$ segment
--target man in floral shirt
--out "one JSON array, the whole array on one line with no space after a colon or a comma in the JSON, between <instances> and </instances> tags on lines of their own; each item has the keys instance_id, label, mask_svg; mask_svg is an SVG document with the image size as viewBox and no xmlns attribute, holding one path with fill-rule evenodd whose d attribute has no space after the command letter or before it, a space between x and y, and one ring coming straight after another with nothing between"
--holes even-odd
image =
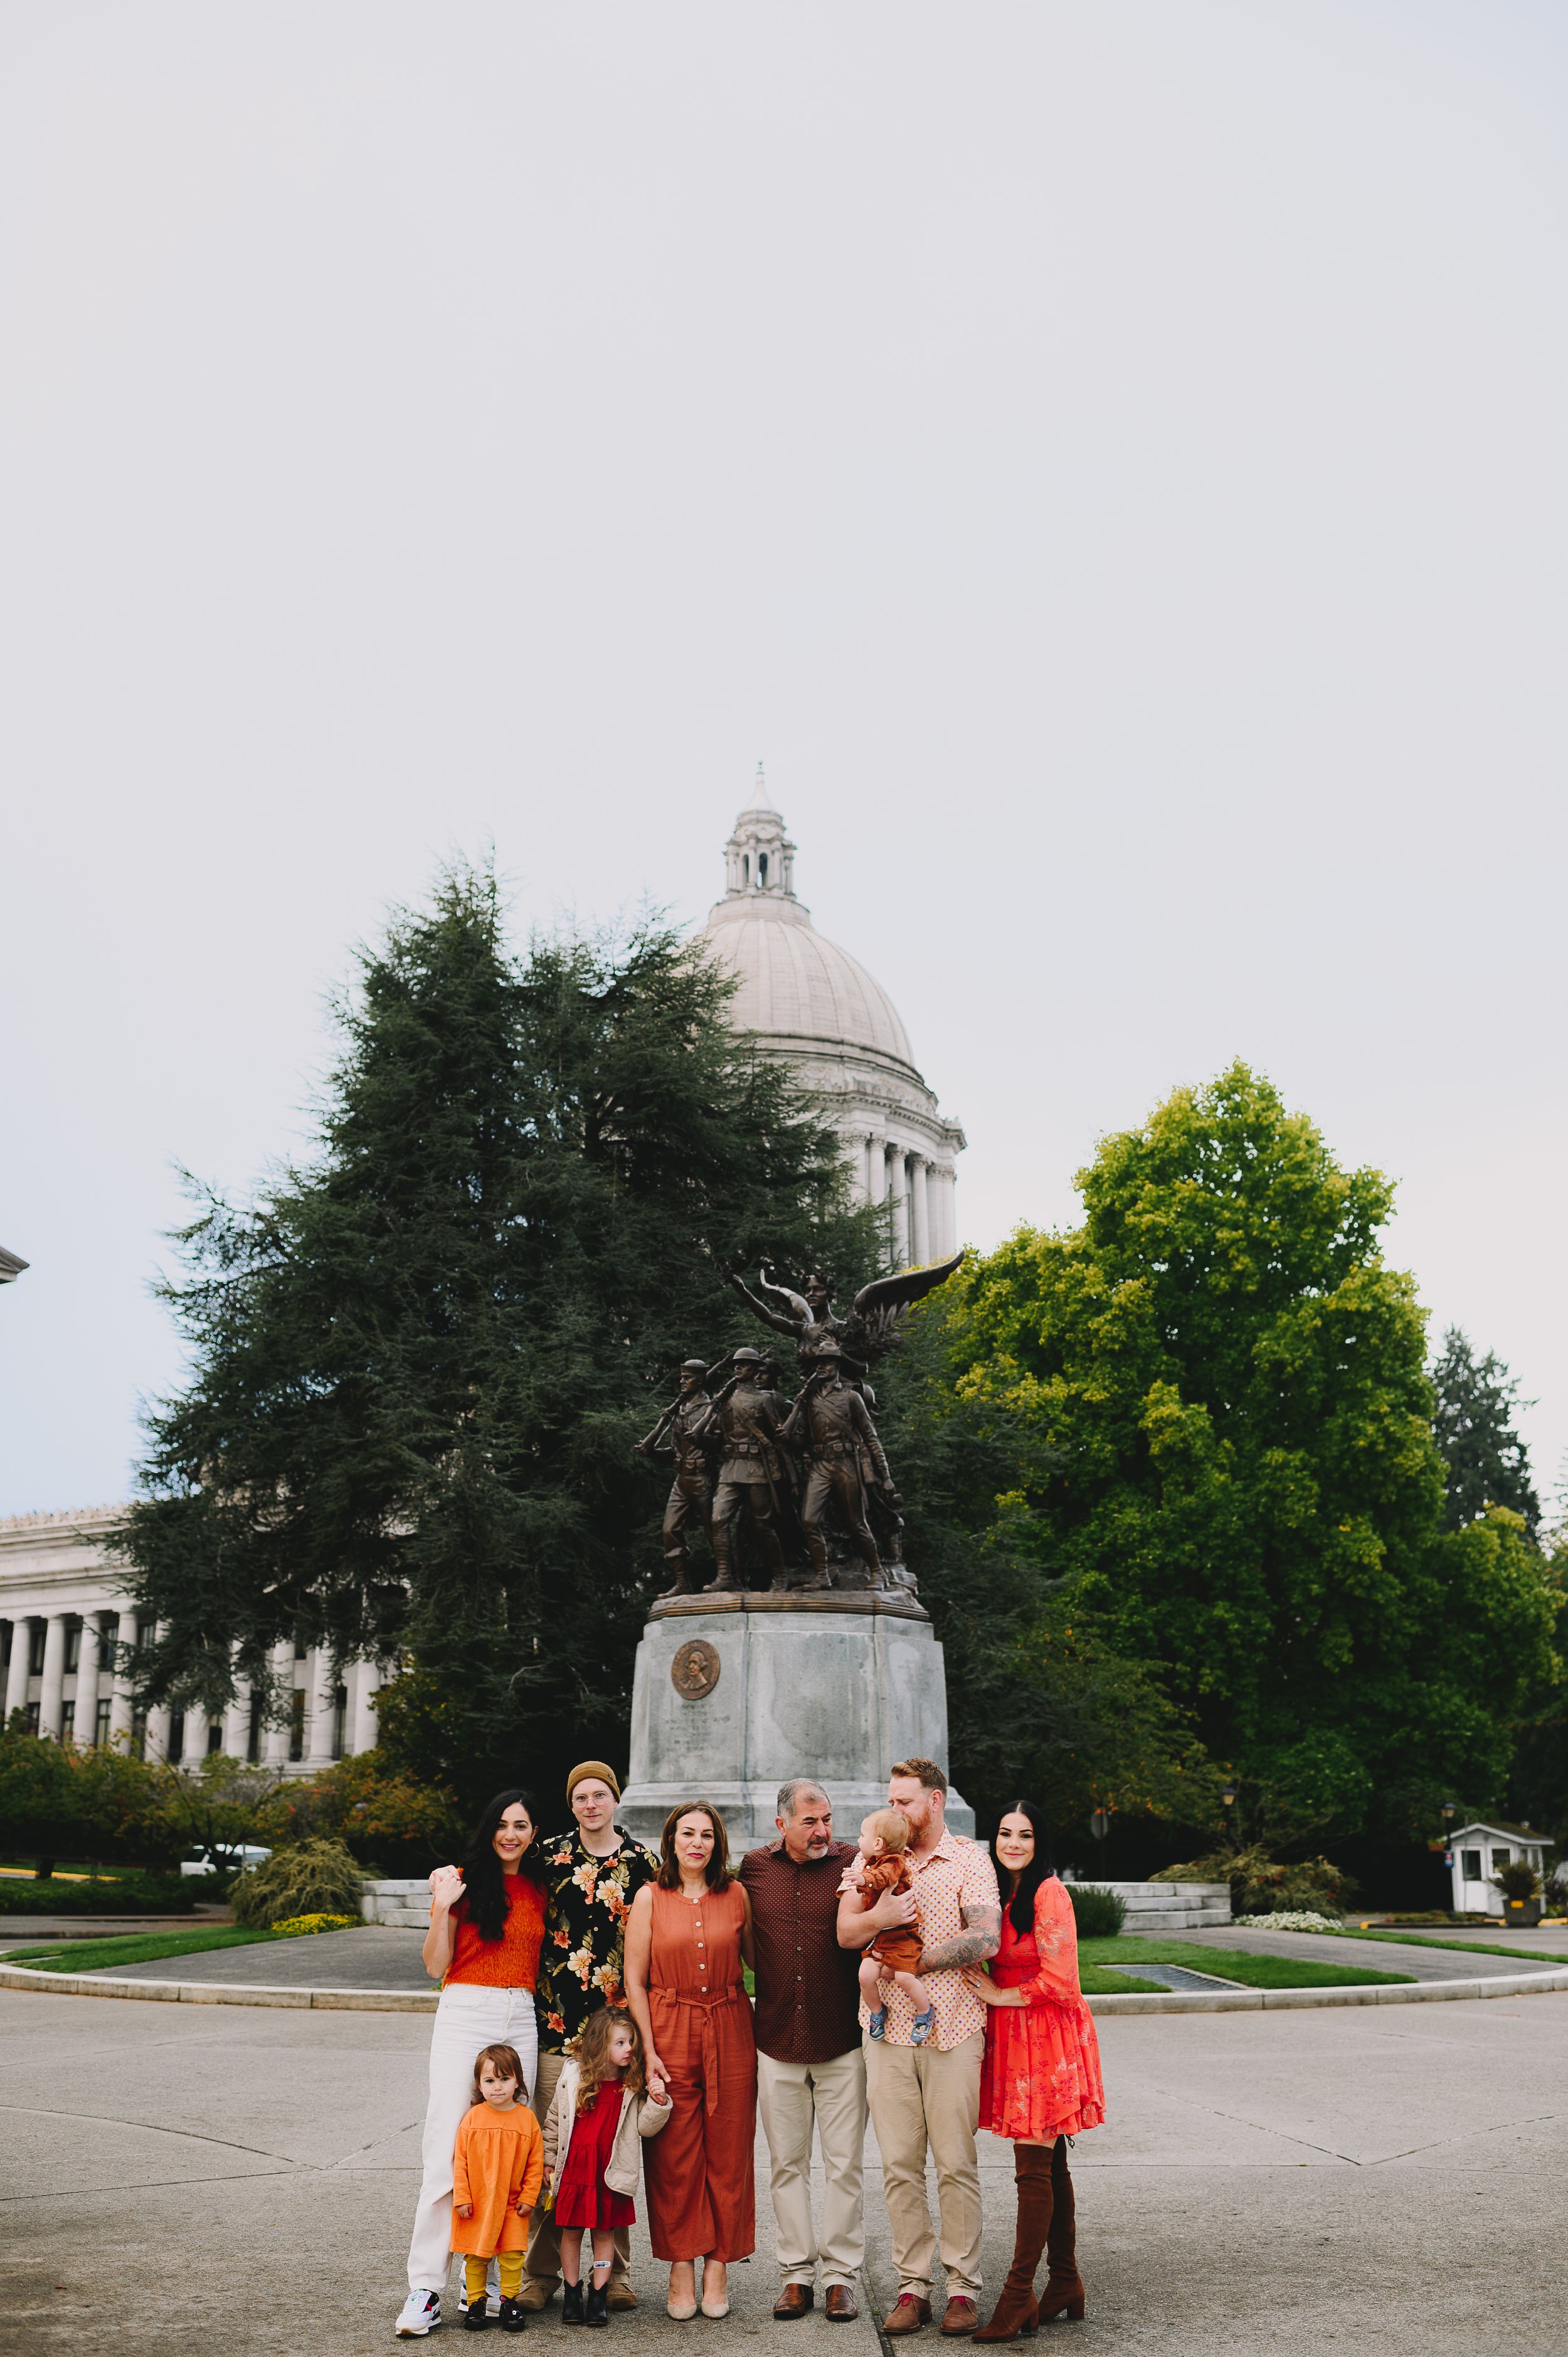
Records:
<instances>
[{"instance_id":1,"label":"man in floral shirt","mask_svg":"<svg viewBox=\"0 0 1568 2357\"><path fill-rule=\"evenodd\" d=\"M536 1996L539 2050L535 2110L542 2120L550 2109L564 2064L589 2015L607 2005L622 2004L625 1922L634 1896L660 1871L658 1856L618 1831L613 1821L621 1789L612 1769L599 1760L575 1766L567 1781L567 1800L575 1822L571 1831L541 1844L547 1907ZM538 2205L533 2212L526 2276L519 2304L524 2310L540 2311L549 2304L560 2279L560 2242L553 2214ZM632 2309L638 2303L628 2281L629 2234L619 2230L607 2298L610 2309Z\"/></svg>"}]
</instances>

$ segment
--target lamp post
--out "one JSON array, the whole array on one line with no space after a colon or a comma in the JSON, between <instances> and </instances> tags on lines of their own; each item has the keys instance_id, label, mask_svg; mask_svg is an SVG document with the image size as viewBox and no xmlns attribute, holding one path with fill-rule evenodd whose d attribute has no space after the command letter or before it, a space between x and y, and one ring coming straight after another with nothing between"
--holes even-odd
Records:
<instances>
[{"instance_id":1,"label":"lamp post","mask_svg":"<svg viewBox=\"0 0 1568 2357\"><path fill-rule=\"evenodd\" d=\"M1224 1839L1229 1849L1234 1851L1236 1845L1233 1822L1230 1813L1237 1798L1237 1788L1233 1781L1229 1781L1221 1787L1219 1795L1221 1805L1227 1813L1224 1821Z\"/></svg>"},{"instance_id":2,"label":"lamp post","mask_svg":"<svg viewBox=\"0 0 1568 2357\"><path fill-rule=\"evenodd\" d=\"M1096 1807L1090 1818L1090 1828L1098 1846L1100 1855L1100 1877L1102 1883L1105 1879L1105 1845L1108 1835L1110 1819L1108 1811L1103 1807Z\"/></svg>"}]
</instances>

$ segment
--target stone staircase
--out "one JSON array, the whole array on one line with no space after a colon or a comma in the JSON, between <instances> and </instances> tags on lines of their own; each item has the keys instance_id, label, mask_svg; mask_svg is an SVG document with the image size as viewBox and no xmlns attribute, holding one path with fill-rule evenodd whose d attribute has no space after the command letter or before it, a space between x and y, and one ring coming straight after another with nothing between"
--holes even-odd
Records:
<instances>
[{"instance_id":1,"label":"stone staircase","mask_svg":"<svg viewBox=\"0 0 1568 2357\"><path fill-rule=\"evenodd\" d=\"M360 1910L367 1922L391 1927L427 1931L430 1920L430 1893L427 1881L424 1878L411 1880L393 1879L364 1881Z\"/></svg>"},{"instance_id":2,"label":"stone staircase","mask_svg":"<svg viewBox=\"0 0 1568 2357\"><path fill-rule=\"evenodd\" d=\"M1126 1932L1162 1933L1197 1928L1212 1928L1229 1925L1232 1920L1228 1883L1147 1881L1110 1881L1099 1883L1090 1876L1078 1876L1077 1881L1109 1890L1124 1900L1127 1910L1123 1928Z\"/></svg>"}]
</instances>

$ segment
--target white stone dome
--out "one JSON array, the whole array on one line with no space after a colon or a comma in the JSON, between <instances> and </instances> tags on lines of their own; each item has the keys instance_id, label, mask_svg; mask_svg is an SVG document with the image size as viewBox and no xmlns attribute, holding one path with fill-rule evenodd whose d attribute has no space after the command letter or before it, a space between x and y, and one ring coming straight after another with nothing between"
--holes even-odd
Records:
<instances>
[{"instance_id":1,"label":"white stone dome","mask_svg":"<svg viewBox=\"0 0 1568 2357\"><path fill-rule=\"evenodd\" d=\"M891 1200L895 1209L895 1247L900 1263L940 1256L953 1250L953 1158L965 1144L961 1125L944 1116L916 1066L905 1025L885 990L852 956L817 932L793 886L794 846L768 796L759 771L756 791L725 847L726 888L697 939L720 968L736 980L730 1019L796 1071L840 1131L859 1192L873 1201Z\"/></svg>"},{"instance_id":2,"label":"white stone dome","mask_svg":"<svg viewBox=\"0 0 1568 2357\"><path fill-rule=\"evenodd\" d=\"M719 903L702 936L720 964L738 984L730 1009L736 1026L757 1032L867 1049L913 1068L912 1050L904 1025L886 993L852 956L816 931L798 902L772 903L760 895L747 900Z\"/></svg>"}]
</instances>

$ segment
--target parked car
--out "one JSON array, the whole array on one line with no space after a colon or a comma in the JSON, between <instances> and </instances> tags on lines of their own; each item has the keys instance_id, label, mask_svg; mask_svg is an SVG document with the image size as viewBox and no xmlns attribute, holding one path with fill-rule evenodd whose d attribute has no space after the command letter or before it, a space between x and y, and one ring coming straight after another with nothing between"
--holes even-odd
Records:
<instances>
[{"instance_id":1,"label":"parked car","mask_svg":"<svg viewBox=\"0 0 1568 2357\"><path fill-rule=\"evenodd\" d=\"M180 1875L189 1877L203 1876L231 1869L236 1866L248 1869L263 1862L273 1855L271 1847L243 1844L237 1851L224 1853L222 1859L210 1849L200 1849L190 1854L180 1862Z\"/></svg>"}]
</instances>

